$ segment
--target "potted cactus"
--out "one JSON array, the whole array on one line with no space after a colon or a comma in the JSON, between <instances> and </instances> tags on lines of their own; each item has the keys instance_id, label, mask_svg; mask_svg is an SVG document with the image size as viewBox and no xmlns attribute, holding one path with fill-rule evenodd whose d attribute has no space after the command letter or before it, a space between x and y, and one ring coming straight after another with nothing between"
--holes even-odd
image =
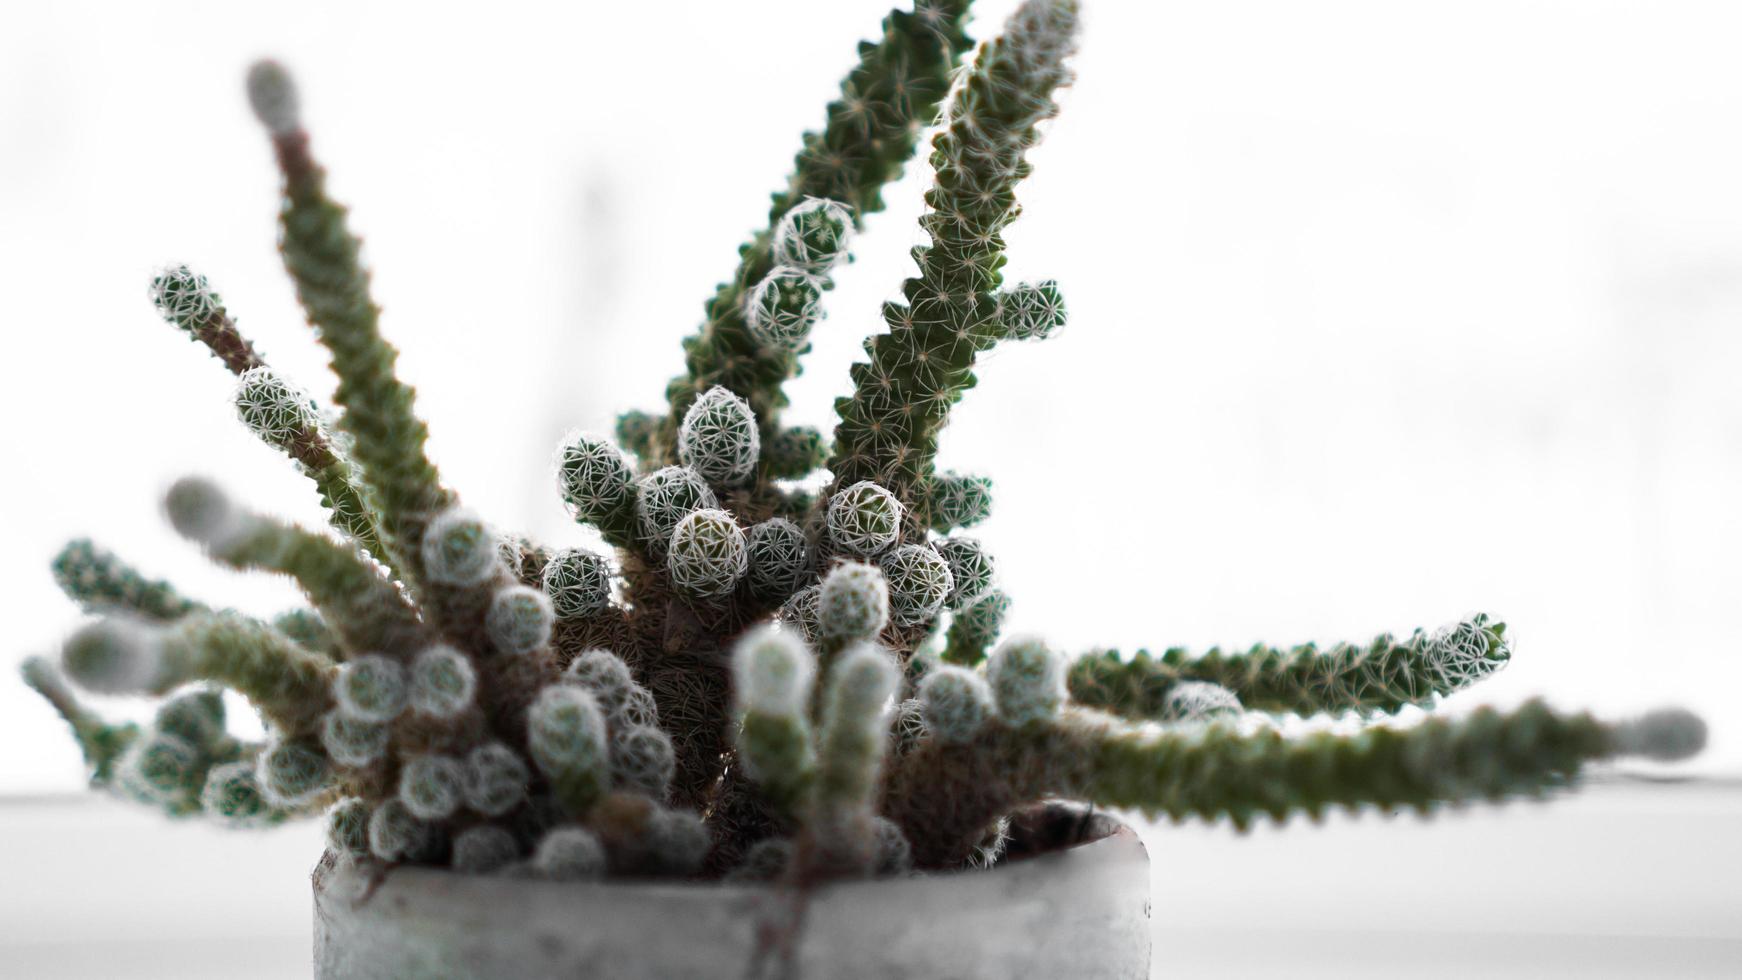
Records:
<instances>
[{"instance_id":1,"label":"potted cactus","mask_svg":"<svg viewBox=\"0 0 1742 980\"><path fill-rule=\"evenodd\" d=\"M1568 783L1587 762L1629 753L1676 760L1702 746L1703 723L1678 709L1615 723L1530 702L1519 709L1291 737L1268 720L1277 714L1387 715L1465 687L1508 661L1504 624L1482 617L1363 645L1066 657L1039 637L999 635L1009 605L987 551L965 531L988 514L990 481L937 469L937 435L990 347L1045 338L1066 321L1056 283L1003 284L1003 238L1032 146L1068 76L1078 17L1076 0L1029 0L969 57L968 0L918 0L889 16L798 155L792 178L712 299L661 411L623 414L614 439L576 434L558 452L557 487L578 521L597 530L612 552L551 548L497 530L462 504L424 452L425 431L381 329L345 209L328 197L289 75L274 62L256 64L246 87L283 174L280 251L339 382L329 411L266 364L203 276L175 266L153 281L156 308L237 375L236 409L247 427L288 455L320 494L333 526L309 530L254 512L203 477L176 482L165 499L172 525L224 566L291 577L309 602L268 621L202 604L85 540L67 545L53 568L67 594L94 614L51 660L28 660L24 676L67 718L98 786L180 815L247 827L324 814L330 845L314 876L318 976L1143 976L1147 969L1147 862L1128 829L1077 802L1181 819L1319 817L1327 808L1413 807L1533 794ZM837 409L833 434L782 423L785 395L849 240L936 118L922 248ZM94 693L161 698L153 724L112 724L81 701L67 681ZM242 742L226 729L222 688L240 692L266 721L265 742Z\"/></svg>"}]
</instances>

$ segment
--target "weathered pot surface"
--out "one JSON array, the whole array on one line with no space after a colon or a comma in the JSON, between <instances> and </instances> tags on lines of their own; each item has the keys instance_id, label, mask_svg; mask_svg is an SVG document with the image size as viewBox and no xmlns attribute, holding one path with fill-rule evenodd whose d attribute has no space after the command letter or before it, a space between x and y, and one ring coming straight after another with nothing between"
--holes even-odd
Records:
<instances>
[{"instance_id":1,"label":"weathered pot surface","mask_svg":"<svg viewBox=\"0 0 1742 980\"><path fill-rule=\"evenodd\" d=\"M1148 858L1134 831L1107 816L1054 804L1015 821L1011 856L992 869L835 883L811 890L799 928L792 930L795 893L766 885L654 883L563 883L508 877L464 876L437 869L399 867L377 882L328 858L314 872L314 954L316 980L436 980L532 978L768 978L772 980L870 980L1059 978L1135 980L1148 977L1150 946Z\"/></svg>"}]
</instances>

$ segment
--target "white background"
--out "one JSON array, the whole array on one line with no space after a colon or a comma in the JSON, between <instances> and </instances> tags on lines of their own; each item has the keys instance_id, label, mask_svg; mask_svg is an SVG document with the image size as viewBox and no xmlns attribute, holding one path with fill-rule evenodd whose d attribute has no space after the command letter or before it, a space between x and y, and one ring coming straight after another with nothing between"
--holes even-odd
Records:
<instances>
[{"instance_id":1,"label":"white background","mask_svg":"<svg viewBox=\"0 0 1742 980\"><path fill-rule=\"evenodd\" d=\"M943 463L995 476L1000 504L981 535L996 549L1020 627L1070 647L1357 640L1490 610L1512 625L1516 663L1447 709L1535 696L1618 714L1676 701L1711 721L1712 749L1690 771L1722 778L1742 771L1736 608L1742 589L1742 330L1742 10L1722 1L1154 2L1090 1L1079 76L1022 193L1027 212L1009 234L1012 276L1061 280L1073 319L1056 339L991 355L943 442ZM687 335L852 57L886 7L883 1L419 4L5 3L0 42L0 275L7 342L0 363L3 660L50 649L78 619L45 570L64 538L86 533L200 597L269 613L295 601L288 586L214 571L158 517L161 488L188 471L215 475L260 507L318 523L314 498L288 465L232 421L227 372L154 316L144 292L156 265L184 261L207 273L272 362L325 397L332 386L273 252L275 171L239 89L247 62L274 53L298 71L316 147L367 241L385 326L434 433L430 450L451 485L503 525L574 543L548 474L551 451L566 427L606 428L622 407L655 408ZM793 394L792 420L826 426L860 342L908 270L924 166L888 192L840 283ZM11 681L0 682L0 792L63 791L79 786L77 754L46 708ZM979 35L1015 4L985 0Z\"/></svg>"}]
</instances>

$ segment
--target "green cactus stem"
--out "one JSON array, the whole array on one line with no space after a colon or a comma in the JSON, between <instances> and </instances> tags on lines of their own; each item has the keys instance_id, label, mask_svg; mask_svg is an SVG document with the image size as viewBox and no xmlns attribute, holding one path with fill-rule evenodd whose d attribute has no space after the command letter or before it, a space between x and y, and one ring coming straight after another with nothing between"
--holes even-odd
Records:
<instances>
[{"instance_id":1,"label":"green cactus stem","mask_svg":"<svg viewBox=\"0 0 1742 980\"><path fill-rule=\"evenodd\" d=\"M1169 690L1183 681L1207 681L1231 690L1247 710L1297 713L1394 713L1408 705L1425 705L1465 687L1504 666L1511 657L1504 624L1480 615L1432 633L1418 629L1403 642L1383 634L1367 645L1339 644L1322 650L1311 643L1283 650L1260 645L1233 655L1214 648L1198 657L1176 647L1156 658L1143 650L1127 661L1112 650L1084 657L1071 666L1068 680L1072 696L1078 703L1135 718L1158 719L1165 715Z\"/></svg>"},{"instance_id":2,"label":"green cactus stem","mask_svg":"<svg viewBox=\"0 0 1742 980\"><path fill-rule=\"evenodd\" d=\"M51 566L55 581L66 595L89 612L122 611L158 621L170 621L192 612L204 610L204 605L182 596L168 581L149 579L109 551L98 547L88 539L81 538L70 542L57 554Z\"/></svg>"},{"instance_id":3,"label":"green cactus stem","mask_svg":"<svg viewBox=\"0 0 1742 980\"><path fill-rule=\"evenodd\" d=\"M113 780L115 763L140 734L139 726L131 723L114 724L105 721L80 701L65 683L49 658L29 657L21 665L21 673L26 684L47 700L68 724L91 772L90 779L92 786L106 786Z\"/></svg>"}]
</instances>

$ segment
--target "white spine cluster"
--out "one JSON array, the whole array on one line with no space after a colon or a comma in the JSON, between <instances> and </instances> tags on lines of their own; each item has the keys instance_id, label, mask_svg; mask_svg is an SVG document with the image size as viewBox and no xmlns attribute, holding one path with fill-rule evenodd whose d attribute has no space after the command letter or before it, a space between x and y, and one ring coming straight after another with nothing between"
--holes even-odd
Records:
<instances>
[{"instance_id":1,"label":"white spine cluster","mask_svg":"<svg viewBox=\"0 0 1742 980\"><path fill-rule=\"evenodd\" d=\"M928 496L933 526L941 530L952 528L965 528L981 522L990 515L992 503L992 484L990 478L946 472L934 477L931 482Z\"/></svg>"},{"instance_id":2,"label":"white spine cluster","mask_svg":"<svg viewBox=\"0 0 1742 980\"><path fill-rule=\"evenodd\" d=\"M244 761L216 765L208 772L200 797L201 806L207 815L216 818L233 827L254 827L270 822L275 815L262 791L252 763Z\"/></svg>"},{"instance_id":3,"label":"white spine cluster","mask_svg":"<svg viewBox=\"0 0 1742 980\"><path fill-rule=\"evenodd\" d=\"M476 674L468 658L459 650L444 643L425 648L414 660L411 671L410 707L416 712L436 719L452 719L472 705L476 687Z\"/></svg>"},{"instance_id":4,"label":"white spine cluster","mask_svg":"<svg viewBox=\"0 0 1742 980\"><path fill-rule=\"evenodd\" d=\"M687 466L667 466L643 477L636 486L636 513L643 537L655 554L662 554L678 524L689 514L697 510L718 510L718 500L701 475Z\"/></svg>"},{"instance_id":5,"label":"white spine cluster","mask_svg":"<svg viewBox=\"0 0 1742 980\"><path fill-rule=\"evenodd\" d=\"M334 696L340 710L351 717L364 722L384 724L399 716L406 706L409 698L409 686L404 668L394 660L379 654L369 654L348 661L341 665L334 679Z\"/></svg>"},{"instance_id":6,"label":"white spine cluster","mask_svg":"<svg viewBox=\"0 0 1742 980\"><path fill-rule=\"evenodd\" d=\"M911 544L899 546L884 555L878 564L888 585L891 620L898 626L907 627L918 626L931 621L942 608L954 589L952 570L940 553L927 546Z\"/></svg>"},{"instance_id":7,"label":"white spine cluster","mask_svg":"<svg viewBox=\"0 0 1742 980\"><path fill-rule=\"evenodd\" d=\"M853 228L851 212L843 204L827 199L810 197L787 211L777 227L775 239L775 256L777 264L802 270L813 276L824 276L846 253L848 240Z\"/></svg>"},{"instance_id":8,"label":"white spine cluster","mask_svg":"<svg viewBox=\"0 0 1742 980\"><path fill-rule=\"evenodd\" d=\"M1471 619L1447 626L1435 632L1427 641L1426 651L1428 660L1446 690L1453 691L1470 685L1495 671L1509 659L1511 653L1503 640L1493 636L1484 628L1485 620Z\"/></svg>"},{"instance_id":9,"label":"white spine cluster","mask_svg":"<svg viewBox=\"0 0 1742 980\"><path fill-rule=\"evenodd\" d=\"M1018 726L1049 719L1057 713L1065 698L1065 681L1063 660L1041 640L1033 637L1017 637L1002 643L987 664L987 676L999 714L1008 723Z\"/></svg>"},{"instance_id":10,"label":"white spine cluster","mask_svg":"<svg viewBox=\"0 0 1742 980\"><path fill-rule=\"evenodd\" d=\"M370 816L367 833L370 851L381 861L396 862L417 857L429 848L434 829L415 816L401 800L394 798L381 803Z\"/></svg>"},{"instance_id":11,"label":"white spine cluster","mask_svg":"<svg viewBox=\"0 0 1742 980\"><path fill-rule=\"evenodd\" d=\"M511 655L525 655L546 645L550 639L554 623L554 616L550 602L543 592L521 585L514 585L498 590L485 616L485 630L490 640L501 652Z\"/></svg>"},{"instance_id":12,"label":"white spine cluster","mask_svg":"<svg viewBox=\"0 0 1742 980\"><path fill-rule=\"evenodd\" d=\"M458 810L464 800L466 776L466 768L460 760L445 755L421 755L407 760L401 769L398 787L398 797L415 817L426 820L439 820L450 816Z\"/></svg>"},{"instance_id":13,"label":"white spine cluster","mask_svg":"<svg viewBox=\"0 0 1742 980\"><path fill-rule=\"evenodd\" d=\"M339 765L358 768L373 764L385 755L390 738L390 731L387 724L362 720L341 709L335 709L324 716L320 733L322 746L329 757Z\"/></svg>"},{"instance_id":14,"label":"white spine cluster","mask_svg":"<svg viewBox=\"0 0 1742 980\"><path fill-rule=\"evenodd\" d=\"M476 514L461 508L452 508L439 515L428 526L420 544L420 551L426 574L432 581L456 587L468 587L482 585L494 577L501 569L498 537Z\"/></svg>"},{"instance_id":15,"label":"white spine cluster","mask_svg":"<svg viewBox=\"0 0 1742 980\"><path fill-rule=\"evenodd\" d=\"M560 620L594 615L609 606L612 596L612 570L607 559L592 552L580 549L566 549L551 556L542 573L542 586L552 605L554 613Z\"/></svg>"},{"instance_id":16,"label":"white spine cluster","mask_svg":"<svg viewBox=\"0 0 1742 980\"><path fill-rule=\"evenodd\" d=\"M990 554L977 538L950 536L934 542L933 547L950 569L952 587L946 603L952 608L961 608L976 601L992 589L994 582L994 565Z\"/></svg>"},{"instance_id":17,"label":"white spine cluster","mask_svg":"<svg viewBox=\"0 0 1742 980\"><path fill-rule=\"evenodd\" d=\"M735 697L741 713L756 713L779 717L802 717L807 713L815 678L816 665L814 658L803 642L782 628L767 626L747 631L734 650Z\"/></svg>"},{"instance_id":18,"label":"white spine cluster","mask_svg":"<svg viewBox=\"0 0 1742 980\"><path fill-rule=\"evenodd\" d=\"M777 615L779 622L797 631L807 642L814 643L821 637L820 620L820 606L821 584L814 584L795 593L783 603Z\"/></svg>"},{"instance_id":19,"label":"white spine cluster","mask_svg":"<svg viewBox=\"0 0 1742 980\"><path fill-rule=\"evenodd\" d=\"M823 581L817 603L817 615L821 636L839 642L870 639L876 637L888 622L889 612L888 587L882 574L875 567L849 561L834 568Z\"/></svg>"},{"instance_id":20,"label":"white spine cluster","mask_svg":"<svg viewBox=\"0 0 1742 980\"><path fill-rule=\"evenodd\" d=\"M541 877L557 880L590 880L602 877L606 869L606 855L601 842L591 831L579 826L562 826L550 831L541 839L531 863L533 872Z\"/></svg>"},{"instance_id":21,"label":"white spine cluster","mask_svg":"<svg viewBox=\"0 0 1742 980\"><path fill-rule=\"evenodd\" d=\"M1192 722L1241 713L1242 707L1236 693L1222 686L1211 682L1184 680L1173 683L1164 696L1160 716L1162 721Z\"/></svg>"},{"instance_id":22,"label":"white spine cluster","mask_svg":"<svg viewBox=\"0 0 1742 980\"><path fill-rule=\"evenodd\" d=\"M730 513L716 509L702 509L688 514L672 533L666 559L666 566L674 587L689 596L704 599L717 599L729 595L748 571L749 557L746 537Z\"/></svg>"},{"instance_id":23,"label":"white spine cluster","mask_svg":"<svg viewBox=\"0 0 1742 980\"><path fill-rule=\"evenodd\" d=\"M958 666L947 665L933 669L918 686L918 696L922 703L927 727L931 734L944 744L965 744L975 737L992 714L993 698L987 682L974 672Z\"/></svg>"},{"instance_id":24,"label":"white spine cluster","mask_svg":"<svg viewBox=\"0 0 1742 980\"><path fill-rule=\"evenodd\" d=\"M463 784L463 796L466 806L479 813L492 817L502 816L512 811L525 799L531 771L519 754L503 743L491 742L473 749L466 757Z\"/></svg>"},{"instance_id":25,"label":"white spine cluster","mask_svg":"<svg viewBox=\"0 0 1742 980\"><path fill-rule=\"evenodd\" d=\"M775 267L758 283L748 297L745 313L746 327L753 341L761 348L797 353L806 346L811 331L823 316L821 286L812 276L800 269L787 267Z\"/></svg>"},{"instance_id":26,"label":"white spine cluster","mask_svg":"<svg viewBox=\"0 0 1742 980\"><path fill-rule=\"evenodd\" d=\"M753 595L766 600L777 600L793 595L811 574L811 556L808 541L799 526L788 519L776 517L752 526L747 535L748 568L747 583Z\"/></svg>"},{"instance_id":27,"label":"white spine cluster","mask_svg":"<svg viewBox=\"0 0 1742 980\"><path fill-rule=\"evenodd\" d=\"M138 738L121 757L117 767L118 781L128 793L141 801L158 804L168 804L185 800L196 787L194 782L200 771L200 751L180 737L161 731L151 731Z\"/></svg>"},{"instance_id":28,"label":"white spine cluster","mask_svg":"<svg viewBox=\"0 0 1742 980\"><path fill-rule=\"evenodd\" d=\"M167 322L185 328L190 324L201 324L220 311L223 304L205 276L195 273L186 265L164 267L152 280L149 294L154 306Z\"/></svg>"},{"instance_id":29,"label":"white spine cluster","mask_svg":"<svg viewBox=\"0 0 1742 980\"><path fill-rule=\"evenodd\" d=\"M998 312L1005 335L1015 340L1033 340L1044 339L1063 326L1066 320L1065 304L1056 282L1051 279L1032 284L1023 283L1005 290L998 295Z\"/></svg>"},{"instance_id":30,"label":"white spine cluster","mask_svg":"<svg viewBox=\"0 0 1742 980\"><path fill-rule=\"evenodd\" d=\"M680 459L712 485L727 487L742 484L754 474L761 448L757 420L747 401L722 386L714 386L698 397L685 414L679 430L677 447Z\"/></svg>"},{"instance_id":31,"label":"white spine cluster","mask_svg":"<svg viewBox=\"0 0 1742 980\"><path fill-rule=\"evenodd\" d=\"M902 508L898 499L888 490L870 481L861 481L839 491L829 502L826 521L831 540L843 551L862 557L875 557L895 544L900 534Z\"/></svg>"},{"instance_id":32,"label":"white spine cluster","mask_svg":"<svg viewBox=\"0 0 1742 980\"><path fill-rule=\"evenodd\" d=\"M318 748L303 739L281 739L268 746L257 758L256 777L266 799L271 805L283 808L298 807L311 801L326 788L331 770L327 756Z\"/></svg>"},{"instance_id":33,"label":"white spine cluster","mask_svg":"<svg viewBox=\"0 0 1742 980\"><path fill-rule=\"evenodd\" d=\"M596 522L605 519L631 500L635 492L628 463L621 452L607 441L585 433L576 432L565 439L557 457L557 475L561 494L579 519Z\"/></svg>"},{"instance_id":34,"label":"white spine cluster","mask_svg":"<svg viewBox=\"0 0 1742 980\"><path fill-rule=\"evenodd\" d=\"M451 866L458 872L469 874L487 874L502 870L520 857L519 847L512 833L501 827L490 825L479 825L463 831L454 837L452 844Z\"/></svg>"},{"instance_id":35,"label":"white spine cluster","mask_svg":"<svg viewBox=\"0 0 1742 980\"><path fill-rule=\"evenodd\" d=\"M326 837L329 848L337 854L355 860L367 857L369 851L368 834L369 806L365 801L358 797L345 797L334 804L328 811Z\"/></svg>"},{"instance_id":36,"label":"white spine cluster","mask_svg":"<svg viewBox=\"0 0 1742 980\"><path fill-rule=\"evenodd\" d=\"M319 417L313 401L308 394L279 376L269 367L262 365L247 370L240 377L233 397L239 418L248 429L268 444L281 448L288 448L297 440L319 429Z\"/></svg>"},{"instance_id":37,"label":"white spine cluster","mask_svg":"<svg viewBox=\"0 0 1742 980\"><path fill-rule=\"evenodd\" d=\"M657 801L664 801L675 771L675 750L669 737L655 726L630 726L614 731L611 742L611 768L613 777L620 788L644 794Z\"/></svg>"}]
</instances>

